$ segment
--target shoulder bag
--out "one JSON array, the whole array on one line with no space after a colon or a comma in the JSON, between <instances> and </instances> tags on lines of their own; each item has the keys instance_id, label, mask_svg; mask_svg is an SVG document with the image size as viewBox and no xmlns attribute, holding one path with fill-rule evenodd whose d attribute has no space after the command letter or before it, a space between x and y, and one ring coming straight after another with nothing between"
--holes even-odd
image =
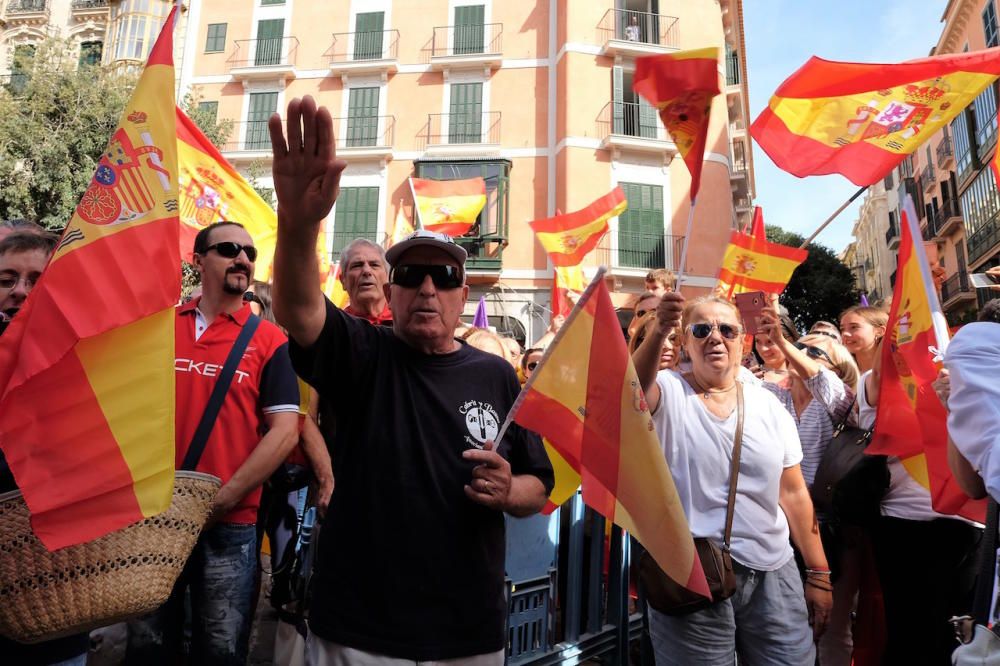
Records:
<instances>
[{"instance_id":1,"label":"shoulder bag","mask_svg":"<svg viewBox=\"0 0 1000 666\"><path fill-rule=\"evenodd\" d=\"M695 549L713 597L708 599L692 591L663 572L649 553L644 550L639 560L639 573L647 601L651 607L664 614L676 616L685 615L702 610L717 602L727 599L735 593L737 585L730 552L730 545L742 442L744 415L743 385L737 381L737 424L734 439L723 544L721 549L706 538L694 538Z\"/></svg>"}]
</instances>

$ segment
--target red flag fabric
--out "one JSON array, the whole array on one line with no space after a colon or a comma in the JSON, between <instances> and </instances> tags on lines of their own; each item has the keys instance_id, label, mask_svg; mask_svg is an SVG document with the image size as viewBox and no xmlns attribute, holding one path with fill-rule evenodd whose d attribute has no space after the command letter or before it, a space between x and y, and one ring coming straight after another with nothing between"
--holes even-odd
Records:
<instances>
[{"instance_id":1,"label":"red flag fabric","mask_svg":"<svg viewBox=\"0 0 1000 666\"><path fill-rule=\"evenodd\" d=\"M608 229L608 219L619 215L627 209L627 201L623 191L619 186L609 193L599 198L581 210L566 214L558 214L553 217L535 220L529 223L541 245L545 248L554 265L558 267L579 265L587 254L594 249Z\"/></svg>"},{"instance_id":2,"label":"red flag fabric","mask_svg":"<svg viewBox=\"0 0 1000 666\"><path fill-rule=\"evenodd\" d=\"M691 174L690 196L692 200L697 196L705 150L712 100L719 92L719 49L715 47L637 58L632 89L659 110L660 117L682 156Z\"/></svg>"},{"instance_id":3,"label":"red flag fabric","mask_svg":"<svg viewBox=\"0 0 1000 666\"><path fill-rule=\"evenodd\" d=\"M733 231L719 270L717 292L723 295L753 291L760 291L777 294L783 291L794 271L806 259L808 251L767 241L763 234L750 236Z\"/></svg>"},{"instance_id":4,"label":"red flag fabric","mask_svg":"<svg viewBox=\"0 0 1000 666\"><path fill-rule=\"evenodd\" d=\"M866 453L898 456L911 476L930 492L934 510L947 514L954 514L982 522L985 515L985 502L969 499L956 484L947 463L947 414L932 386L940 368L931 350L938 347L930 307L905 209L901 213L901 239L896 280L886 336L882 343L881 376L875 433Z\"/></svg>"},{"instance_id":5,"label":"red flag fabric","mask_svg":"<svg viewBox=\"0 0 1000 666\"><path fill-rule=\"evenodd\" d=\"M750 235L756 238L766 240L766 234L761 206L755 206L750 233Z\"/></svg>"}]
</instances>

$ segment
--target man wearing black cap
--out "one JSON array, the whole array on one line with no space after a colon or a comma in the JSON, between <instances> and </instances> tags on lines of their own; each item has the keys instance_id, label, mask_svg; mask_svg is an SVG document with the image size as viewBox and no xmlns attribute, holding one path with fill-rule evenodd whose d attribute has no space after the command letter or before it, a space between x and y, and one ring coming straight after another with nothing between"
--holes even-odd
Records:
<instances>
[{"instance_id":1,"label":"man wearing black cap","mask_svg":"<svg viewBox=\"0 0 1000 666\"><path fill-rule=\"evenodd\" d=\"M504 512L523 517L541 509L553 484L553 473L539 438L514 424L494 447L496 436L520 389L511 365L453 339L469 291L465 279L466 251L446 236L421 230L393 246L386 255L392 269L385 291L393 317L393 329L372 326L344 314L323 297L317 284L316 237L336 198L343 162L335 159L331 116L308 97L289 103L287 142L280 117L271 117L274 183L279 202L278 235L274 267L275 315L290 333L293 366L337 411L337 432L329 444L337 479L320 542L310 619L309 662L316 665L430 663L441 661L461 666L498 665L504 662L506 604L504 590Z\"/></svg>"}]
</instances>

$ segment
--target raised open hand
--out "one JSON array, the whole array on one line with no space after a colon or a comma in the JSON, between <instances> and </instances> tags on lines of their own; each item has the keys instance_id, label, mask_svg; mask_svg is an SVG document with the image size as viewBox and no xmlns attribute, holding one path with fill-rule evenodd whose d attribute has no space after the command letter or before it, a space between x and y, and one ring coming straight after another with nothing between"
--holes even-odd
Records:
<instances>
[{"instance_id":1,"label":"raised open hand","mask_svg":"<svg viewBox=\"0 0 1000 666\"><path fill-rule=\"evenodd\" d=\"M331 115L325 107L318 107L314 99L308 95L301 99L295 98L289 103L287 111L287 138L279 114L272 115L268 122L273 154L273 178L282 222L296 227L316 225L328 215L339 193L340 177L347 163L336 158L336 154Z\"/></svg>"}]
</instances>

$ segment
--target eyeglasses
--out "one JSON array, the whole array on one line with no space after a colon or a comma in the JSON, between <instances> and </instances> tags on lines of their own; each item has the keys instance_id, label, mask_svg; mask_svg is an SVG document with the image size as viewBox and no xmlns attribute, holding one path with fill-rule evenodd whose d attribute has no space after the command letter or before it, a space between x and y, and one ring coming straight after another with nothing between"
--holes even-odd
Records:
<instances>
[{"instance_id":1,"label":"eyeglasses","mask_svg":"<svg viewBox=\"0 0 1000 666\"><path fill-rule=\"evenodd\" d=\"M390 282L395 285L406 288L417 288L421 286L429 274L435 287L439 289L453 289L461 287L464 281L461 269L452 265L435 265L407 264L394 267L390 275Z\"/></svg>"},{"instance_id":2,"label":"eyeglasses","mask_svg":"<svg viewBox=\"0 0 1000 666\"><path fill-rule=\"evenodd\" d=\"M221 257L232 259L237 258L241 252L245 252L247 257L251 262L255 262L258 254L257 250L254 246L248 245L244 245L234 242L219 242L205 248L205 252L199 254L204 254L214 249Z\"/></svg>"},{"instance_id":3,"label":"eyeglasses","mask_svg":"<svg viewBox=\"0 0 1000 666\"><path fill-rule=\"evenodd\" d=\"M24 276L12 275L0 276L0 288L8 290L14 289L18 283L23 281L24 284L27 289L32 289L35 285L40 276L38 275L28 275Z\"/></svg>"},{"instance_id":4,"label":"eyeglasses","mask_svg":"<svg viewBox=\"0 0 1000 666\"><path fill-rule=\"evenodd\" d=\"M840 338L839 336L829 331L825 330L813 330L808 333L811 334L817 334L826 336L839 342Z\"/></svg>"},{"instance_id":5,"label":"eyeglasses","mask_svg":"<svg viewBox=\"0 0 1000 666\"><path fill-rule=\"evenodd\" d=\"M810 346L800 343L796 343L796 348L805 352L807 356L815 360L824 360L832 366L834 365L832 358L822 349L814 346Z\"/></svg>"},{"instance_id":6,"label":"eyeglasses","mask_svg":"<svg viewBox=\"0 0 1000 666\"><path fill-rule=\"evenodd\" d=\"M698 339L704 339L708 337L713 330L717 329L722 337L728 340L735 340L742 332L740 327L724 323L720 324L699 323L689 325L689 329L694 337Z\"/></svg>"}]
</instances>

